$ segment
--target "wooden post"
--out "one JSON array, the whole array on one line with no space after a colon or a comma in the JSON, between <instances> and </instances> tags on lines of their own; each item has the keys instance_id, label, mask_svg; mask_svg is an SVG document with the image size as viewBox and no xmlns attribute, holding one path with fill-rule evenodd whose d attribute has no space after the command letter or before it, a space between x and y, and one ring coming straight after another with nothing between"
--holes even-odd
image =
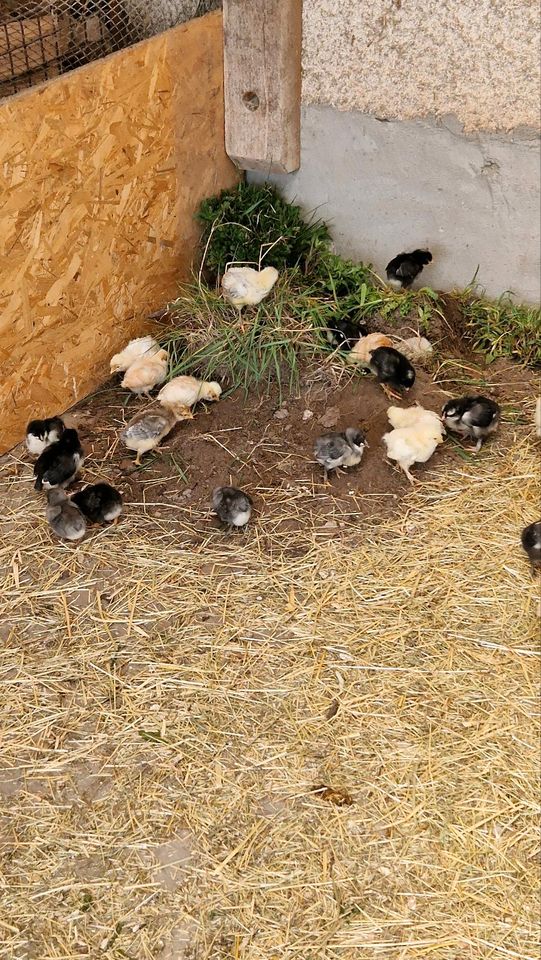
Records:
<instances>
[{"instance_id":1,"label":"wooden post","mask_svg":"<svg viewBox=\"0 0 541 960\"><path fill-rule=\"evenodd\" d=\"M302 0L223 0L224 35L224 75L226 152L236 165L243 169L284 174L296 170L300 164L300 124Z\"/></svg>"}]
</instances>

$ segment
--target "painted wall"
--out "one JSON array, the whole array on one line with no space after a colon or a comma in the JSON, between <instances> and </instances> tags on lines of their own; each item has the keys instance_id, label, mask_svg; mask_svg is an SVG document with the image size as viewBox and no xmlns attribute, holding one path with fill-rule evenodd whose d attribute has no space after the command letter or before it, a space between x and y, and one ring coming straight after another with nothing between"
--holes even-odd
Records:
<instances>
[{"instance_id":1,"label":"painted wall","mask_svg":"<svg viewBox=\"0 0 541 960\"><path fill-rule=\"evenodd\" d=\"M383 122L357 112L340 112L328 106L303 107L301 169L295 174L273 178L285 194L329 222L338 253L373 263L381 276L390 258L405 248L429 247L435 260L423 273L422 281L442 291L467 285L479 267L478 279L493 298L510 288L519 299L535 302L539 299L540 265L539 149L537 139L531 135L483 133L467 136L456 126L421 120ZM253 180L265 178L251 173Z\"/></svg>"}]
</instances>

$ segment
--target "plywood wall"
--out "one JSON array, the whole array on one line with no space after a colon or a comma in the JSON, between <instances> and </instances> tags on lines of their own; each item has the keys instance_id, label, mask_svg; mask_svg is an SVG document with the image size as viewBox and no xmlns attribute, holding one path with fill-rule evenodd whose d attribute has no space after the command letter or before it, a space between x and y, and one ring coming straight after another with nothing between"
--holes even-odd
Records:
<instances>
[{"instance_id":1,"label":"plywood wall","mask_svg":"<svg viewBox=\"0 0 541 960\"><path fill-rule=\"evenodd\" d=\"M40 414L50 415L63 410L96 387L108 376L108 359L128 338L145 330L145 316L175 296L180 281L188 276L198 237L193 215L201 199L236 181L238 175L224 152L221 15L216 13L181 26L110 57L0 103L0 453L20 440L27 420Z\"/></svg>"}]
</instances>

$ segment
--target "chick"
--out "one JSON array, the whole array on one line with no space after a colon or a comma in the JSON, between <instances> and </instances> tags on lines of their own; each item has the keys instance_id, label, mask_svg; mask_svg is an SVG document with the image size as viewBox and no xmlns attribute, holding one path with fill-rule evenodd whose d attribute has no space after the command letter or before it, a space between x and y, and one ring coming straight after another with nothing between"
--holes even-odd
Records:
<instances>
[{"instance_id":1,"label":"chick","mask_svg":"<svg viewBox=\"0 0 541 960\"><path fill-rule=\"evenodd\" d=\"M531 565L532 575L535 575L536 570L541 568L541 520L528 525L524 528L521 535L521 539L522 547L528 555Z\"/></svg>"},{"instance_id":2,"label":"chick","mask_svg":"<svg viewBox=\"0 0 541 960\"><path fill-rule=\"evenodd\" d=\"M57 417L53 417L42 420L33 420L28 423L26 430L26 437L25 441L28 452L33 455L39 455L49 446L59 440L64 430L64 424L61 418Z\"/></svg>"},{"instance_id":3,"label":"chick","mask_svg":"<svg viewBox=\"0 0 541 960\"><path fill-rule=\"evenodd\" d=\"M427 338L420 336L415 336L400 341L400 350L406 358L413 362L418 362L422 363L430 358L434 354L433 346Z\"/></svg>"},{"instance_id":4,"label":"chick","mask_svg":"<svg viewBox=\"0 0 541 960\"><path fill-rule=\"evenodd\" d=\"M326 482L330 471L354 466L360 463L367 442L362 432L356 428L349 427L342 433L331 433L323 435L316 439L314 450L315 459L324 469L324 476Z\"/></svg>"},{"instance_id":5,"label":"chick","mask_svg":"<svg viewBox=\"0 0 541 960\"><path fill-rule=\"evenodd\" d=\"M168 366L168 351L160 350L156 353L147 357L142 357L132 363L126 371L121 385L135 393L148 395L153 388L165 380Z\"/></svg>"},{"instance_id":6,"label":"chick","mask_svg":"<svg viewBox=\"0 0 541 960\"><path fill-rule=\"evenodd\" d=\"M442 410L442 418L446 428L463 436L469 437L476 440L475 452L479 452L485 438L497 429L500 419L500 407L495 401L480 395L474 396L464 396L455 400L447 401Z\"/></svg>"},{"instance_id":7,"label":"chick","mask_svg":"<svg viewBox=\"0 0 541 960\"><path fill-rule=\"evenodd\" d=\"M413 485L415 480L409 469L416 462L424 463L431 457L438 445L443 442L444 428L437 416L433 413L432 417L409 426L398 427L383 435L383 441L386 445L388 458L395 460Z\"/></svg>"},{"instance_id":8,"label":"chick","mask_svg":"<svg viewBox=\"0 0 541 960\"><path fill-rule=\"evenodd\" d=\"M105 482L92 485L88 485L82 490L72 495L71 500L91 523L99 523L116 522L122 511L122 496L115 488Z\"/></svg>"},{"instance_id":9,"label":"chick","mask_svg":"<svg viewBox=\"0 0 541 960\"><path fill-rule=\"evenodd\" d=\"M402 253L393 258L387 265L386 270L387 278L390 285L396 289L408 289L412 284L415 279L422 271L424 267L432 261L432 254L427 250L421 250L417 249L409 253Z\"/></svg>"},{"instance_id":10,"label":"chick","mask_svg":"<svg viewBox=\"0 0 541 960\"><path fill-rule=\"evenodd\" d=\"M345 351L350 351L357 343L361 337L365 337L367 333L366 327L345 318L338 317L330 322L326 332L326 338L329 344L335 348Z\"/></svg>"},{"instance_id":11,"label":"chick","mask_svg":"<svg viewBox=\"0 0 541 960\"><path fill-rule=\"evenodd\" d=\"M426 409L419 404L406 408L392 406L387 409L387 416L392 427L397 429L416 426L422 423L427 423L436 426L441 424L441 417L436 413Z\"/></svg>"},{"instance_id":12,"label":"chick","mask_svg":"<svg viewBox=\"0 0 541 960\"><path fill-rule=\"evenodd\" d=\"M236 528L240 528L246 526L250 518L253 502L250 496L244 492L234 487L224 486L215 489L212 494L212 509L223 523Z\"/></svg>"},{"instance_id":13,"label":"chick","mask_svg":"<svg viewBox=\"0 0 541 960\"><path fill-rule=\"evenodd\" d=\"M160 391L157 398L161 405L169 409L191 407L199 401L213 401L218 400L222 392L221 386L216 382L205 382L190 376L178 376L169 381Z\"/></svg>"},{"instance_id":14,"label":"chick","mask_svg":"<svg viewBox=\"0 0 541 960\"><path fill-rule=\"evenodd\" d=\"M120 437L126 446L137 453L135 463L139 465L144 454L155 448L166 435L172 430L176 423L186 419L193 419L193 415L188 407L169 410L159 406L150 411L142 412L136 415L120 433Z\"/></svg>"},{"instance_id":15,"label":"chick","mask_svg":"<svg viewBox=\"0 0 541 960\"><path fill-rule=\"evenodd\" d=\"M231 267L226 270L222 278L221 284L224 297L232 303L240 313L245 305L255 305L259 303L268 295L278 278L278 271L273 267L269 266L259 271L250 267Z\"/></svg>"},{"instance_id":16,"label":"chick","mask_svg":"<svg viewBox=\"0 0 541 960\"><path fill-rule=\"evenodd\" d=\"M537 437L541 438L541 396L537 398L534 417L535 428Z\"/></svg>"},{"instance_id":17,"label":"chick","mask_svg":"<svg viewBox=\"0 0 541 960\"><path fill-rule=\"evenodd\" d=\"M84 460L84 455L76 429L65 429L59 440L47 447L39 457L34 466L35 490L49 489L56 487L67 487L75 478Z\"/></svg>"},{"instance_id":18,"label":"chick","mask_svg":"<svg viewBox=\"0 0 541 960\"><path fill-rule=\"evenodd\" d=\"M125 371L137 360L151 356L155 354L160 350L159 345L155 339L151 336L145 336L130 341L126 347L119 353L114 355L110 361L110 370L111 374Z\"/></svg>"},{"instance_id":19,"label":"chick","mask_svg":"<svg viewBox=\"0 0 541 960\"><path fill-rule=\"evenodd\" d=\"M46 517L51 528L58 537L73 541L81 539L85 535L86 529L85 519L79 508L69 499L63 489L54 489L49 491L47 496Z\"/></svg>"},{"instance_id":20,"label":"chick","mask_svg":"<svg viewBox=\"0 0 541 960\"><path fill-rule=\"evenodd\" d=\"M368 368L370 366L371 356L374 350L381 347L392 347L392 342L386 335L376 332L361 337L353 346L348 359Z\"/></svg>"},{"instance_id":21,"label":"chick","mask_svg":"<svg viewBox=\"0 0 541 960\"><path fill-rule=\"evenodd\" d=\"M414 385L416 377L415 370L407 358L393 347L381 346L371 352L369 369L377 378L384 392L388 398L402 399L396 391L400 389L409 390Z\"/></svg>"}]
</instances>

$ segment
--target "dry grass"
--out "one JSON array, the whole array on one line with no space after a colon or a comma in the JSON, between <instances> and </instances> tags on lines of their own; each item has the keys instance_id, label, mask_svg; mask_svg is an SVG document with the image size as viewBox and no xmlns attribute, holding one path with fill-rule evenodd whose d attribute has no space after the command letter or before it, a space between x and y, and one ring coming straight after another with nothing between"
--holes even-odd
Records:
<instances>
[{"instance_id":1,"label":"dry grass","mask_svg":"<svg viewBox=\"0 0 541 960\"><path fill-rule=\"evenodd\" d=\"M299 960L531 958L538 956L538 738L537 588L518 544L519 529L539 512L538 455L530 427L515 426L512 446L497 440L479 461L446 467L415 491L395 519L359 528L352 518L343 528L276 534L276 514L303 512L303 491L259 491L260 516L247 535L225 536L200 514L174 506L163 519L152 519L147 501L129 505L121 527L94 533L76 549L52 541L25 468L14 477L10 460L1 474L4 512L2 548L1 763L3 886L0 910L1 957L67 960L84 957L178 960ZM352 804L340 805L312 790L321 783L352 796Z\"/></svg>"}]
</instances>

